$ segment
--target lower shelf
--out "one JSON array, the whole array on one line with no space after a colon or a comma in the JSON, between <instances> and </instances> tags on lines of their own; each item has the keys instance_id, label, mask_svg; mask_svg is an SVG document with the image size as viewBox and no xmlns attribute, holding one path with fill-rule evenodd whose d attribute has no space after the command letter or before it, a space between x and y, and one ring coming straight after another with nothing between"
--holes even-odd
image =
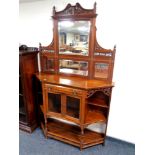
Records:
<instances>
[{"instance_id":1,"label":"lower shelf","mask_svg":"<svg viewBox=\"0 0 155 155\"><path fill-rule=\"evenodd\" d=\"M74 125L66 124L56 120L53 120L47 123L47 137L49 137L65 142L73 145L76 146L80 147L81 149L84 148L89 147L94 145L103 143L104 141L104 134L97 133L93 131L86 129L84 130L84 134L82 135L79 127ZM43 131L45 131L44 128ZM43 129L43 126L42 127Z\"/></svg>"}]
</instances>

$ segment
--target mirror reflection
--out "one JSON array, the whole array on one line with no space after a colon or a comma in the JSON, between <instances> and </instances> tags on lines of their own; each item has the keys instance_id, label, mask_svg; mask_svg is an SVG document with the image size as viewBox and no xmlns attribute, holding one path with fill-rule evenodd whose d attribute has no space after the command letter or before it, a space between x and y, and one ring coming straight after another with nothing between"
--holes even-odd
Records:
<instances>
[{"instance_id":1,"label":"mirror reflection","mask_svg":"<svg viewBox=\"0 0 155 155\"><path fill-rule=\"evenodd\" d=\"M100 78L108 78L108 69L109 65L106 63L95 63L95 75L93 76Z\"/></svg>"},{"instance_id":2,"label":"mirror reflection","mask_svg":"<svg viewBox=\"0 0 155 155\"><path fill-rule=\"evenodd\" d=\"M89 42L89 37L90 25L90 21L60 21L58 25L59 35L59 54L66 54L77 55L81 55L88 56Z\"/></svg>"},{"instance_id":3,"label":"mirror reflection","mask_svg":"<svg viewBox=\"0 0 155 155\"><path fill-rule=\"evenodd\" d=\"M62 73L73 74L85 76L88 76L88 62L83 61L79 61L69 60L61 59L63 60L59 60L59 72Z\"/></svg>"}]
</instances>

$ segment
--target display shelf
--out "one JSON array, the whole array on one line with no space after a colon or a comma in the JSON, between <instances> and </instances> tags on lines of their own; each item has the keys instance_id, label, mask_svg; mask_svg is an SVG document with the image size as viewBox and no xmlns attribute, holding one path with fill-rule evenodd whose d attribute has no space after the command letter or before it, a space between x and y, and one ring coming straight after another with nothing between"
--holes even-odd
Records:
<instances>
[{"instance_id":1,"label":"display shelf","mask_svg":"<svg viewBox=\"0 0 155 155\"><path fill-rule=\"evenodd\" d=\"M96 106L105 107L103 108L108 108L108 105L107 105L105 100L97 98L89 98L88 100L88 104Z\"/></svg>"},{"instance_id":2,"label":"display shelf","mask_svg":"<svg viewBox=\"0 0 155 155\"><path fill-rule=\"evenodd\" d=\"M106 118L103 113L97 111L93 111L91 110L90 112L90 109L86 115L85 124L90 125L88 124L99 122L106 122L107 121Z\"/></svg>"},{"instance_id":3,"label":"display shelf","mask_svg":"<svg viewBox=\"0 0 155 155\"><path fill-rule=\"evenodd\" d=\"M83 135L81 135L81 131L79 127L74 125L63 123L59 121L55 120L51 120L53 121L48 121L47 126L47 136L52 138L66 142L79 147L84 148L94 145L96 145L96 143L103 143L104 139L104 134L100 134L90 130L86 129L85 130L85 134Z\"/></svg>"}]
</instances>

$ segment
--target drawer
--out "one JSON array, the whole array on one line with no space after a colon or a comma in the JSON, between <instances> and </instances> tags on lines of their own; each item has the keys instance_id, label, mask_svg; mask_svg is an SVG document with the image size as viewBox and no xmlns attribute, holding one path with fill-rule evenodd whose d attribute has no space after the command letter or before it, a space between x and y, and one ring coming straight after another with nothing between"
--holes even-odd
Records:
<instances>
[{"instance_id":1,"label":"drawer","mask_svg":"<svg viewBox=\"0 0 155 155\"><path fill-rule=\"evenodd\" d=\"M80 96L85 92L82 90L78 89L74 88L76 89L73 88L62 86L57 85L45 84L45 89L46 87L48 91L51 92L55 92L56 93L57 92L63 94L68 94L74 96L79 96L80 94Z\"/></svg>"}]
</instances>

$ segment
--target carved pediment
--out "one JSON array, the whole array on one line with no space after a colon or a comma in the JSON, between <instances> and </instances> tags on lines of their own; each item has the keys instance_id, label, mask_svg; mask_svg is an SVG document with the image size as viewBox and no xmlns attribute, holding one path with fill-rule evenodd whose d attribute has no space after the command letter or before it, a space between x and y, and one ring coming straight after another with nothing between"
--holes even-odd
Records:
<instances>
[{"instance_id":1,"label":"carved pediment","mask_svg":"<svg viewBox=\"0 0 155 155\"><path fill-rule=\"evenodd\" d=\"M84 9L79 3L75 3L77 4L75 5L68 4L64 10L57 12L56 11L54 6L53 11L53 18L61 17L74 16L80 16L84 15L87 16L85 15L89 16L93 16L92 17L96 16L96 3L94 4L94 8L92 9Z\"/></svg>"}]
</instances>

